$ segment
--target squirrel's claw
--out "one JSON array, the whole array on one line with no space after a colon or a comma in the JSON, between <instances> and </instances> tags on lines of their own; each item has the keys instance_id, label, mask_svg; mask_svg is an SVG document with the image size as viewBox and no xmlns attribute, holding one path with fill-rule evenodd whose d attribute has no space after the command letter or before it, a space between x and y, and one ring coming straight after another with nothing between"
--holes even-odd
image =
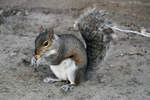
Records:
<instances>
[{"instance_id":1,"label":"squirrel's claw","mask_svg":"<svg viewBox=\"0 0 150 100\"><path fill-rule=\"evenodd\" d=\"M63 92L72 91L73 90L75 86L65 85L64 84L61 88L61 90L65 91Z\"/></svg>"},{"instance_id":2,"label":"squirrel's claw","mask_svg":"<svg viewBox=\"0 0 150 100\"><path fill-rule=\"evenodd\" d=\"M62 80L51 78L52 77L47 77L43 79L43 82L46 83L52 83L57 82Z\"/></svg>"}]
</instances>

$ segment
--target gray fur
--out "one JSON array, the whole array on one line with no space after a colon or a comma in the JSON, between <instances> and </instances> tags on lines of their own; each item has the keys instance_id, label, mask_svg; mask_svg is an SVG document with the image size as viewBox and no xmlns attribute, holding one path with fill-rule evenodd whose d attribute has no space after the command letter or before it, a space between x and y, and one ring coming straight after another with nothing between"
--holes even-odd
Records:
<instances>
[{"instance_id":1,"label":"gray fur","mask_svg":"<svg viewBox=\"0 0 150 100\"><path fill-rule=\"evenodd\" d=\"M82 61L80 61L82 63L76 64L76 67L77 65L79 71L76 71L76 75L78 75L81 73L85 73L86 68L87 64L87 59L86 50L83 43L76 37L75 36L70 34L66 34L58 35L54 34L54 36L51 41L52 43L52 45L46 50L39 51L41 52L41 57L43 57L52 65L59 65L61 62L68 58L72 58L71 59L76 56L77 57L79 57L79 61L81 58ZM37 37L35 41L35 50L41 46L44 41L48 39L48 31L45 31L41 33ZM52 50L56 50L57 53L49 56L47 56L48 52ZM80 76L83 80L84 75ZM71 54L70 56L69 56L66 55ZM67 56L67 58L65 57ZM74 76L76 77L78 76Z\"/></svg>"}]
</instances>

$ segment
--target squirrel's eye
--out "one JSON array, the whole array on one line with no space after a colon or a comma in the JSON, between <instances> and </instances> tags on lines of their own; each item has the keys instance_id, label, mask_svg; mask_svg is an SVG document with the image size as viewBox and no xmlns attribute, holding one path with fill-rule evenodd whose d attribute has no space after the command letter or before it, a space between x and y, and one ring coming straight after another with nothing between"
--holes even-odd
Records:
<instances>
[{"instance_id":1,"label":"squirrel's eye","mask_svg":"<svg viewBox=\"0 0 150 100\"><path fill-rule=\"evenodd\" d=\"M45 46L48 46L49 42L48 44L48 41L46 41L42 44Z\"/></svg>"}]
</instances>

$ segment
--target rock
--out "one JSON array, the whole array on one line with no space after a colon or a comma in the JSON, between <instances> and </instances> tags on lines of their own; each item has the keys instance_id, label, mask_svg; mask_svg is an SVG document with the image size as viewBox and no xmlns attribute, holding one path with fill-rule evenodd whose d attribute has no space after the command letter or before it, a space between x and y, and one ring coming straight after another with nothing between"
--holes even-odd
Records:
<instances>
[{"instance_id":1,"label":"rock","mask_svg":"<svg viewBox=\"0 0 150 100\"><path fill-rule=\"evenodd\" d=\"M13 52L8 55L11 57L13 57L17 55L17 53L15 52Z\"/></svg>"},{"instance_id":2,"label":"rock","mask_svg":"<svg viewBox=\"0 0 150 100\"><path fill-rule=\"evenodd\" d=\"M23 60L22 58L22 63L25 65L29 66L31 64L29 59L25 58Z\"/></svg>"}]
</instances>

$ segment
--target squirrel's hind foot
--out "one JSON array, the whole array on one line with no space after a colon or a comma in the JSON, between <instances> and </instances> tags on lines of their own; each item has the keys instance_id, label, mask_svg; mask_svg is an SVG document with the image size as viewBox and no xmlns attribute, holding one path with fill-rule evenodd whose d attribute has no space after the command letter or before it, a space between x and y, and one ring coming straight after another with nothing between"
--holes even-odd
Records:
<instances>
[{"instance_id":1,"label":"squirrel's hind foot","mask_svg":"<svg viewBox=\"0 0 150 100\"><path fill-rule=\"evenodd\" d=\"M75 87L75 85L69 84L65 85L63 85L60 89L65 92L72 91Z\"/></svg>"}]
</instances>

